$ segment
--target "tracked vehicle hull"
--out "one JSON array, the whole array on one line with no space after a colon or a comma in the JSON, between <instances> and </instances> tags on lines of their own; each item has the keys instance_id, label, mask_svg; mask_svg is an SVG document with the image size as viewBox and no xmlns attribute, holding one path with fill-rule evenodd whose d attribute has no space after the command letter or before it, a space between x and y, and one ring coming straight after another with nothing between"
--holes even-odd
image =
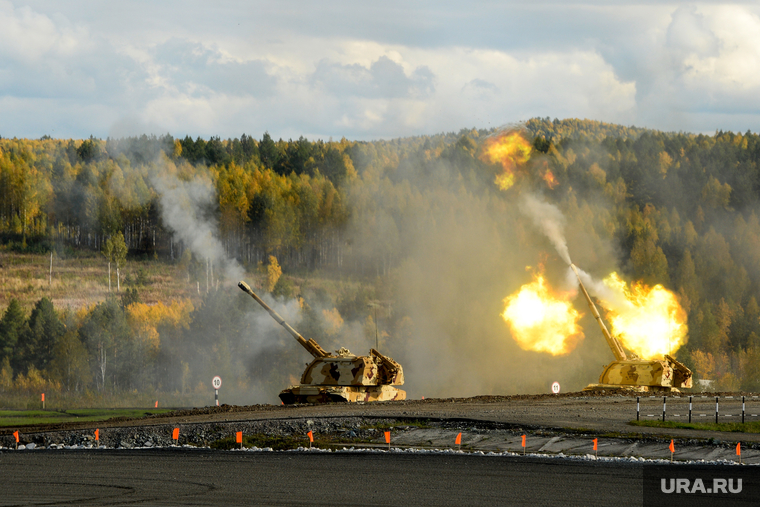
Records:
<instances>
[{"instance_id":1,"label":"tracked vehicle hull","mask_svg":"<svg viewBox=\"0 0 760 507\"><path fill-rule=\"evenodd\" d=\"M651 386L623 385L611 384L590 384L581 390L583 391L613 391L636 392L644 393L648 392L663 393L676 393L681 392L680 389L673 387Z\"/></svg>"},{"instance_id":2,"label":"tracked vehicle hull","mask_svg":"<svg viewBox=\"0 0 760 507\"><path fill-rule=\"evenodd\" d=\"M599 379L599 384L591 384L583 389L587 391L596 390L618 389L642 392L679 392L679 388L692 388L692 373L687 367L667 354L664 360L649 360L633 359L614 361L605 367Z\"/></svg>"},{"instance_id":3,"label":"tracked vehicle hull","mask_svg":"<svg viewBox=\"0 0 760 507\"><path fill-rule=\"evenodd\" d=\"M330 386L308 385L295 385L284 390L278 395L284 404L305 403L350 402L361 402L384 401L402 400L406 399L406 392L388 385L370 386Z\"/></svg>"}]
</instances>

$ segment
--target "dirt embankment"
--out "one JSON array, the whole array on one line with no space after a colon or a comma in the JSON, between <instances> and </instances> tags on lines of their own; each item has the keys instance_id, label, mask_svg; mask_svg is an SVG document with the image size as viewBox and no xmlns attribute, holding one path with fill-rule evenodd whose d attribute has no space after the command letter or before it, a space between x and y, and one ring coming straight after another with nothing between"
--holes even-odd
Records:
<instances>
[{"instance_id":1,"label":"dirt embankment","mask_svg":"<svg viewBox=\"0 0 760 507\"><path fill-rule=\"evenodd\" d=\"M39 426L26 430L37 432L95 428L136 427L164 425L222 423L237 421L284 421L296 419L356 417L367 418L388 418L401 421L415 420L454 421L497 424L504 428L513 428L571 433L637 435L654 438L726 439L726 433L679 429L635 427L628 423L637 418L637 395L628 393L602 393L578 392L553 395L478 396L467 398L408 400L394 402L282 406L268 405L207 407L175 411L138 419L115 419L98 423L73 423ZM693 395L693 421L714 421L714 396L721 396L721 422L740 422L742 394L746 397L746 421L760 421L760 398L750 393L712 393L703 395ZM688 410L688 395L667 395L667 420L685 421ZM642 419L662 418L662 396L639 396ZM760 434L738 433L731 436L747 442L760 442ZM0 429L0 435L9 435L18 428Z\"/></svg>"},{"instance_id":2,"label":"dirt embankment","mask_svg":"<svg viewBox=\"0 0 760 507\"><path fill-rule=\"evenodd\" d=\"M313 432L316 446L322 449L359 448L386 448L385 431L390 432L393 447L462 450L466 452L524 453L579 455L594 459L593 440L598 439L598 455L619 458L648 458L669 459L670 434L654 432L631 432L643 429L630 427L626 433L581 427L536 425L525 421L538 419L547 420L556 412L567 413L566 406L557 407L562 400L556 398L528 397L507 400L490 398L486 400L428 400L387 404L274 407L270 406L240 407L227 406L187 410L134 420L112 420L105 423L91 423L75 429L70 424L57 429L28 427L20 430L20 444L27 449L83 449L101 446L122 449L165 447L175 445L229 448L238 447L233 443L236 432L244 433L246 447L285 449L309 446L307 434ZM676 436L677 460L703 460L719 462L735 460L734 449L737 439L742 441L744 463L760 463L760 442L747 441L745 434L717 434L719 439L704 432L696 438L689 435ZM595 416L606 408L630 410L631 399L568 398L566 402ZM7 434L0 437L0 446L11 449L15 445L13 437ZM520 413L521 405L539 409L536 413ZM506 402L513 415L498 414ZM95 441L94 426L99 427L99 441ZM173 438L174 429L179 429L178 439ZM461 434L461 447L454 442ZM495 419L508 419L512 422L501 422Z\"/></svg>"}]
</instances>

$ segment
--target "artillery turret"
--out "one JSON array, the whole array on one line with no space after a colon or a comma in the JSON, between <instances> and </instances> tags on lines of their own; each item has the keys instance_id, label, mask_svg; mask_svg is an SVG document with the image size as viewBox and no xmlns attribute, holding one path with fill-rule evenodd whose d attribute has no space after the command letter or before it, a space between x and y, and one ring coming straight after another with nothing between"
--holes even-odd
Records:
<instances>
[{"instance_id":1,"label":"artillery turret","mask_svg":"<svg viewBox=\"0 0 760 507\"><path fill-rule=\"evenodd\" d=\"M292 385L278 394L284 404L302 403L377 401L402 400L406 398L406 392L391 386L404 384L403 368L397 362L372 348L368 356L356 356L343 347L334 353L327 352L313 339L306 339L282 319L282 317L257 296L245 282L241 281L238 286L247 293L269 313L275 321L288 331L314 358L307 366L301 377L300 385Z\"/></svg>"},{"instance_id":2,"label":"artillery turret","mask_svg":"<svg viewBox=\"0 0 760 507\"><path fill-rule=\"evenodd\" d=\"M583 390L620 389L631 389L639 391L676 391L680 388L692 388L692 373L689 368L669 355L665 354L663 360L648 360L640 358L634 354L627 355L619 340L608 331L596 307L581 280L578 270L574 264L569 265L576 274L580 287L592 313L597 321L606 340L615 357L615 361L605 366L597 384L590 384Z\"/></svg>"}]
</instances>

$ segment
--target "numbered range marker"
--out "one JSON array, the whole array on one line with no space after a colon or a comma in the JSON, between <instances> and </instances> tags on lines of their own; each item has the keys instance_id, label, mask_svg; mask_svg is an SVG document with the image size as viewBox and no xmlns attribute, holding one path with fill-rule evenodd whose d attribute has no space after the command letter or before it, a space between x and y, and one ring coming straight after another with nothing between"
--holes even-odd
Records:
<instances>
[{"instance_id":1,"label":"numbered range marker","mask_svg":"<svg viewBox=\"0 0 760 507\"><path fill-rule=\"evenodd\" d=\"M554 382L551 387L552 391L554 394L558 394L560 391L560 385L558 382Z\"/></svg>"},{"instance_id":2,"label":"numbered range marker","mask_svg":"<svg viewBox=\"0 0 760 507\"><path fill-rule=\"evenodd\" d=\"M221 386L222 385L222 381L221 377L217 376L214 376L212 380L212 384L214 389L219 389Z\"/></svg>"}]
</instances>

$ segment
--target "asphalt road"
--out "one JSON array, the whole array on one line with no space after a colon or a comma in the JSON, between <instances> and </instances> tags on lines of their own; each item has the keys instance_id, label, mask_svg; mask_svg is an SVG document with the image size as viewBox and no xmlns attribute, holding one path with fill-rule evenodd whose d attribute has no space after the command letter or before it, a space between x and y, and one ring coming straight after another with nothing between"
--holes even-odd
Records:
<instances>
[{"instance_id":1,"label":"asphalt road","mask_svg":"<svg viewBox=\"0 0 760 507\"><path fill-rule=\"evenodd\" d=\"M242 453L167 449L131 451L35 451L5 452L0 457L0 505L244 505L415 506L522 505L539 506L642 505L642 466L628 463L608 464L565 460L471 456L352 453Z\"/></svg>"}]
</instances>

